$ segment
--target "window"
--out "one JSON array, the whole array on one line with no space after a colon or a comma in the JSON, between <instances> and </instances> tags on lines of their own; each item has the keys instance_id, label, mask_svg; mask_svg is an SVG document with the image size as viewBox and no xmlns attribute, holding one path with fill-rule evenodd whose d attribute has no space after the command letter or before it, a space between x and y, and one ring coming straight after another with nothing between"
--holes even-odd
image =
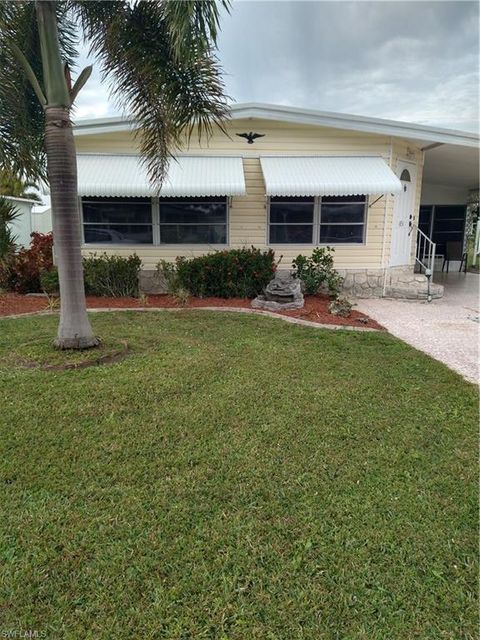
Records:
<instances>
[{"instance_id":1,"label":"window","mask_svg":"<svg viewBox=\"0 0 480 640\"><path fill-rule=\"evenodd\" d=\"M320 244L363 243L366 200L365 196L342 196L330 197L321 197L320 212Z\"/></svg>"},{"instance_id":2,"label":"window","mask_svg":"<svg viewBox=\"0 0 480 640\"><path fill-rule=\"evenodd\" d=\"M429 237L431 237L432 233L433 211L433 207L429 205L421 205L419 212L419 221L418 225L420 229L423 233Z\"/></svg>"},{"instance_id":3,"label":"window","mask_svg":"<svg viewBox=\"0 0 480 640\"><path fill-rule=\"evenodd\" d=\"M83 222L84 242L92 244L153 244L151 200L148 198L100 198L90 199L84 198L82 202Z\"/></svg>"},{"instance_id":4,"label":"window","mask_svg":"<svg viewBox=\"0 0 480 640\"><path fill-rule=\"evenodd\" d=\"M301 198L271 197L270 202L269 225L269 244L360 244L364 242L367 196L360 196L332 196Z\"/></svg>"},{"instance_id":5,"label":"window","mask_svg":"<svg viewBox=\"0 0 480 640\"><path fill-rule=\"evenodd\" d=\"M282 244L286 243L290 244L311 244L313 240L314 216L314 198L275 197L270 199L270 217L269 240L271 244Z\"/></svg>"},{"instance_id":6,"label":"window","mask_svg":"<svg viewBox=\"0 0 480 640\"><path fill-rule=\"evenodd\" d=\"M168 198L160 199L160 244L227 244L227 198L203 198Z\"/></svg>"},{"instance_id":7,"label":"window","mask_svg":"<svg viewBox=\"0 0 480 640\"><path fill-rule=\"evenodd\" d=\"M432 241L436 243L436 251L440 254L445 254L446 250L446 246L448 242L459 242L463 243L466 212L466 205L434 205L433 210Z\"/></svg>"},{"instance_id":8,"label":"window","mask_svg":"<svg viewBox=\"0 0 480 640\"><path fill-rule=\"evenodd\" d=\"M154 204L152 216L152 200L148 198L82 198L84 243L92 244L159 244L227 244L227 198L160 198L158 208Z\"/></svg>"},{"instance_id":9,"label":"window","mask_svg":"<svg viewBox=\"0 0 480 640\"><path fill-rule=\"evenodd\" d=\"M419 228L436 243L436 253L444 255L446 251L446 246L447 242L463 242L466 212L466 205L423 205L420 207L419 224Z\"/></svg>"}]
</instances>

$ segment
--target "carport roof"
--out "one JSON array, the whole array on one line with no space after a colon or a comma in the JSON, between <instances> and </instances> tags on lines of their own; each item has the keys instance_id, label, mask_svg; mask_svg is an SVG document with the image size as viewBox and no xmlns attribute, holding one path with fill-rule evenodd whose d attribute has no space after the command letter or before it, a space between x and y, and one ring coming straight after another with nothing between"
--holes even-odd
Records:
<instances>
[{"instance_id":1,"label":"carport roof","mask_svg":"<svg viewBox=\"0 0 480 640\"><path fill-rule=\"evenodd\" d=\"M478 148L467 147L458 145L444 144L432 146L430 149L425 150L425 159L423 175L423 180L425 183L469 189L477 189L479 185L479 152Z\"/></svg>"}]
</instances>

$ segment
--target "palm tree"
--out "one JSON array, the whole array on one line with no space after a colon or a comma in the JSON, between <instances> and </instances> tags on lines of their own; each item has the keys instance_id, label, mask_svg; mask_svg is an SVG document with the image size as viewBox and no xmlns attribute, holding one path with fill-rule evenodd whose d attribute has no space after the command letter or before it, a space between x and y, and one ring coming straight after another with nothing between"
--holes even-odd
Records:
<instances>
[{"instance_id":1,"label":"palm tree","mask_svg":"<svg viewBox=\"0 0 480 640\"><path fill-rule=\"evenodd\" d=\"M60 348L88 348L97 345L86 311L80 243L80 222L77 198L76 156L71 119L75 99L91 74L92 67L84 68L72 83L71 73L79 52L79 35L87 42L118 104L137 120L140 149L152 180L160 188L171 155L195 129L200 137L216 124L221 125L229 113L218 62L214 54L221 6L228 10L227 0L218 4L212 0L104 0L37 0L33 2L4 2L0 4L0 168L8 168L30 180L47 180L50 186L55 254L59 272L61 303L60 320L55 345Z\"/></svg>"},{"instance_id":2,"label":"palm tree","mask_svg":"<svg viewBox=\"0 0 480 640\"><path fill-rule=\"evenodd\" d=\"M42 202L38 194L34 191L29 191L29 189L36 189L37 187L36 183L24 179L20 176L15 174L11 169L2 169L0 172L0 196L12 196L18 198L24 198L32 200L38 203Z\"/></svg>"}]
</instances>

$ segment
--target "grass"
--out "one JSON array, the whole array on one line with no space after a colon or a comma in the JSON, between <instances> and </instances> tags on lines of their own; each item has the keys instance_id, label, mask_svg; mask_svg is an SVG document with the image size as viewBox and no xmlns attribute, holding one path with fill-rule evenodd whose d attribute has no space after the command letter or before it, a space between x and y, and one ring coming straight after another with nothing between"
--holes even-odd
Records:
<instances>
[{"instance_id":1,"label":"grass","mask_svg":"<svg viewBox=\"0 0 480 640\"><path fill-rule=\"evenodd\" d=\"M0 482L0 630L36 630L47 638L98 639L157 638L177 640L470 639L477 638L477 489L476 485L477 397L474 387L440 364L386 334L315 330L257 317L183 311L145 314L134 312L92 315L95 330L107 340L127 340L133 352L126 360L113 365L58 372L24 369L0 360L1 443ZM42 316L0 322L0 359L14 352L20 345L53 334L57 318Z\"/></svg>"},{"instance_id":2,"label":"grass","mask_svg":"<svg viewBox=\"0 0 480 640\"><path fill-rule=\"evenodd\" d=\"M75 350L62 350L52 349L52 333L47 333L35 339L15 346L13 350L8 350L2 357L3 364L13 366L17 365L30 368L53 367L77 367L95 363L99 360L113 357L126 349L125 344L115 339L101 340L98 348L83 351Z\"/></svg>"}]
</instances>

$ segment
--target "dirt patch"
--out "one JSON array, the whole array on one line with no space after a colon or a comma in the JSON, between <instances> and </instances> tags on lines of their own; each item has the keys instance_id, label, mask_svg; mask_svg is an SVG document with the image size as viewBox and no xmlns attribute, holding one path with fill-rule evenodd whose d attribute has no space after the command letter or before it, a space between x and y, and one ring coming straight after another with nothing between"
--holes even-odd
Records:
<instances>
[{"instance_id":1,"label":"dirt patch","mask_svg":"<svg viewBox=\"0 0 480 640\"><path fill-rule=\"evenodd\" d=\"M114 298L87 296L87 307L93 309L104 308L133 309L145 307L152 308L187 308L220 307L251 308L251 300L244 298L236 298L226 299L213 297L203 298L197 298L191 297L185 305L181 306L174 297L167 295L151 295L144 299L130 298L126 297ZM340 326L368 327L374 329L384 329L381 325L361 312L354 310L349 318L344 318L330 314L328 310L329 298L324 296L306 296L304 309L282 312L278 315L284 315L321 324L328 324ZM26 296L15 294L0 294L0 316L13 315L48 310L47 298Z\"/></svg>"},{"instance_id":2,"label":"dirt patch","mask_svg":"<svg viewBox=\"0 0 480 640\"><path fill-rule=\"evenodd\" d=\"M22 314L47 310L47 298L45 297L18 295L14 293L2 293L0 296L0 316Z\"/></svg>"},{"instance_id":3,"label":"dirt patch","mask_svg":"<svg viewBox=\"0 0 480 640\"><path fill-rule=\"evenodd\" d=\"M362 313L356 310L352 310L351 315L347 318L332 315L328 310L328 306L331 300L327 297L321 296L307 296L305 299L305 304L304 308L296 310L282 312L281 315L283 315L319 323L346 326L366 327L374 329L383 329L383 327L374 320Z\"/></svg>"},{"instance_id":4,"label":"dirt patch","mask_svg":"<svg viewBox=\"0 0 480 640\"><path fill-rule=\"evenodd\" d=\"M111 344L106 345L101 343L99 347L89 350L80 351L74 350L54 351L54 362L48 362L52 359L51 340L48 344L44 338L19 346L18 351L10 354L8 358L20 367L31 369L39 369L47 371L60 371L76 369L83 369L89 367L115 363L125 359L129 353L128 343L123 340L118 340ZM26 355L21 353L26 350ZM63 362L58 360L63 358Z\"/></svg>"}]
</instances>

